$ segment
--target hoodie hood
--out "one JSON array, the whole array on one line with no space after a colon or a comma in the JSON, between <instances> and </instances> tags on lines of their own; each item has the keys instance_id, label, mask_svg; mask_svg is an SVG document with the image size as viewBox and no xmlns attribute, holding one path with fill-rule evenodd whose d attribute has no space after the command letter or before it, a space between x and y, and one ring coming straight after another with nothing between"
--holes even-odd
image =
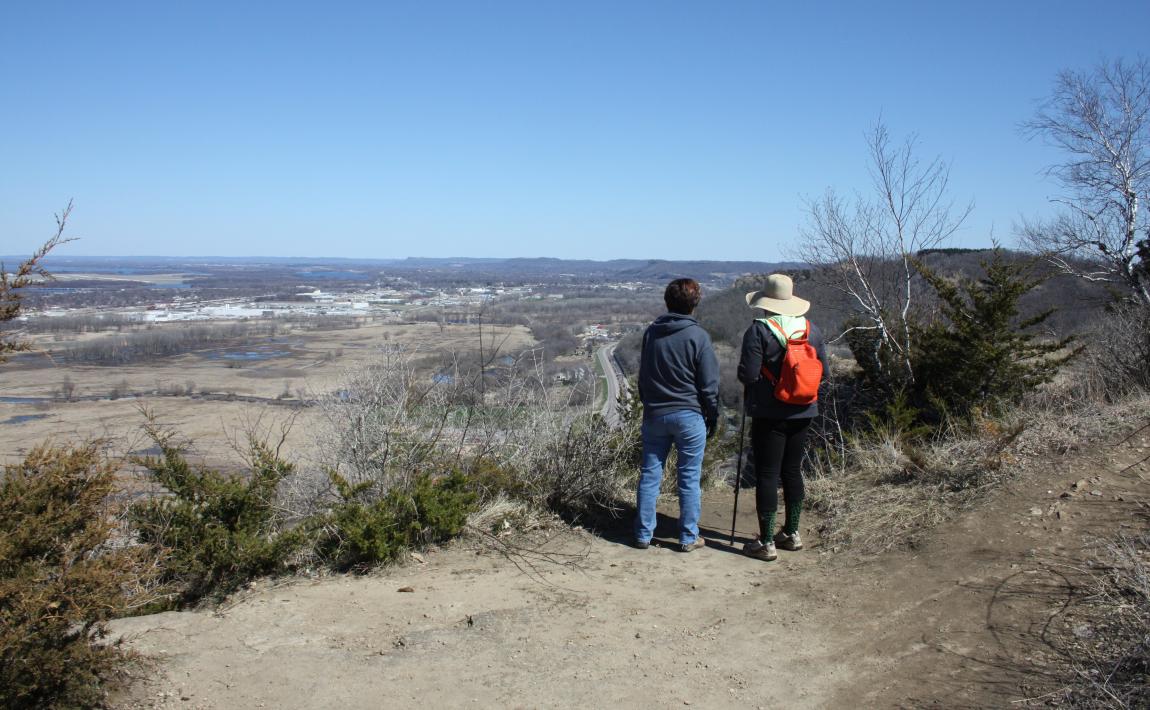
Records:
<instances>
[{"instance_id":1,"label":"hoodie hood","mask_svg":"<svg viewBox=\"0 0 1150 710\"><path fill-rule=\"evenodd\" d=\"M692 316L673 313L667 313L657 318L649 327L650 335L654 337L661 337L675 333L698 324L696 319Z\"/></svg>"}]
</instances>

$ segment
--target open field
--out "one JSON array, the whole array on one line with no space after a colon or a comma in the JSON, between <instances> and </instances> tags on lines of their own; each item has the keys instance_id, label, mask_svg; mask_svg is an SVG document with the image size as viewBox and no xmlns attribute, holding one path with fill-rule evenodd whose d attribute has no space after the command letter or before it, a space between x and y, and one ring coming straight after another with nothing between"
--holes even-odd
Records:
<instances>
[{"instance_id":1,"label":"open field","mask_svg":"<svg viewBox=\"0 0 1150 710\"><path fill-rule=\"evenodd\" d=\"M275 428L290 417L299 417L287 444L290 454L306 454L311 409L299 409L300 402L335 391L344 373L379 360L381 347L402 345L421 357L425 356L428 369L447 354L477 351L480 342L477 326L446 324L369 324L358 328L289 331L242 345L223 345L190 353L119 366L66 364L42 354L27 355L7 365L0 383L0 453L4 462L18 461L29 448L49 437L68 442L93 437L109 440L113 452L134 451L139 444L142 406L152 410L161 421L173 425L182 437L195 441L196 452L219 464L233 459L226 435L259 420L263 426ZM495 344L500 352L517 353L536 344L524 326L484 326L483 345L488 354ZM43 336L40 346L58 348L68 344ZM76 337L90 342L105 335L88 333Z\"/></svg>"}]
</instances>

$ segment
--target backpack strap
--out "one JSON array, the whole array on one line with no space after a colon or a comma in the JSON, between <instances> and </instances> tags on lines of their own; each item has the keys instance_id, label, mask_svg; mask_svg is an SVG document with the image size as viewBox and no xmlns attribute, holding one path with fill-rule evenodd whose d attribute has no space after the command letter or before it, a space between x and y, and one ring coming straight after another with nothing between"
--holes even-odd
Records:
<instances>
[{"instance_id":1,"label":"backpack strap","mask_svg":"<svg viewBox=\"0 0 1150 710\"><path fill-rule=\"evenodd\" d=\"M772 332L781 345L785 350L791 337L774 318L767 318L765 319L756 319L768 326L768 330ZM806 333L809 335L810 324L808 319L803 318L803 328L793 331L796 333Z\"/></svg>"}]
</instances>

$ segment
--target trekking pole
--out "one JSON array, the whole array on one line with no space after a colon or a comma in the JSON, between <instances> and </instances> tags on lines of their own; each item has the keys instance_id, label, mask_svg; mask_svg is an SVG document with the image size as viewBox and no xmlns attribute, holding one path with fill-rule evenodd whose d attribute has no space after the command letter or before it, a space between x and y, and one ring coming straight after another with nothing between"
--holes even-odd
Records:
<instances>
[{"instance_id":1,"label":"trekking pole","mask_svg":"<svg viewBox=\"0 0 1150 710\"><path fill-rule=\"evenodd\" d=\"M734 546L735 531L739 496L742 480L742 467L744 448L744 435L746 414L745 401L745 394L744 392L742 411L739 428L737 465L735 481L735 493L730 536L730 546Z\"/></svg>"}]
</instances>

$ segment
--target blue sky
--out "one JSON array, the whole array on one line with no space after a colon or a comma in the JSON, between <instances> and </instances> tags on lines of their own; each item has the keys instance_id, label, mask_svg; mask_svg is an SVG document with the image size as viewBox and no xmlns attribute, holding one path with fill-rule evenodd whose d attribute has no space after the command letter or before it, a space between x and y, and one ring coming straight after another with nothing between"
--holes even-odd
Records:
<instances>
[{"instance_id":1,"label":"blue sky","mask_svg":"<svg viewBox=\"0 0 1150 710\"><path fill-rule=\"evenodd\" d=\"M0 5L0 253L26 253L51 232L53 214L71 197L76 203L68 254L393 257L412 256L547 256L581 258L776 259L788 256L804 218L803 200L832 187L847 193L868 188L864 133L881 115L895 136L918 133L920 155L952 162L952 196L976 207L953 246L1011 243L1018 217L1045 214L1058 188L1041 173L1059 154L1018 131L1061 70L1144 52L1150 2L1110 2L1101 13L1089 2L699 2L695 0L580 2L115 2L7 2Z\"/></svg>"}]
</instances>

